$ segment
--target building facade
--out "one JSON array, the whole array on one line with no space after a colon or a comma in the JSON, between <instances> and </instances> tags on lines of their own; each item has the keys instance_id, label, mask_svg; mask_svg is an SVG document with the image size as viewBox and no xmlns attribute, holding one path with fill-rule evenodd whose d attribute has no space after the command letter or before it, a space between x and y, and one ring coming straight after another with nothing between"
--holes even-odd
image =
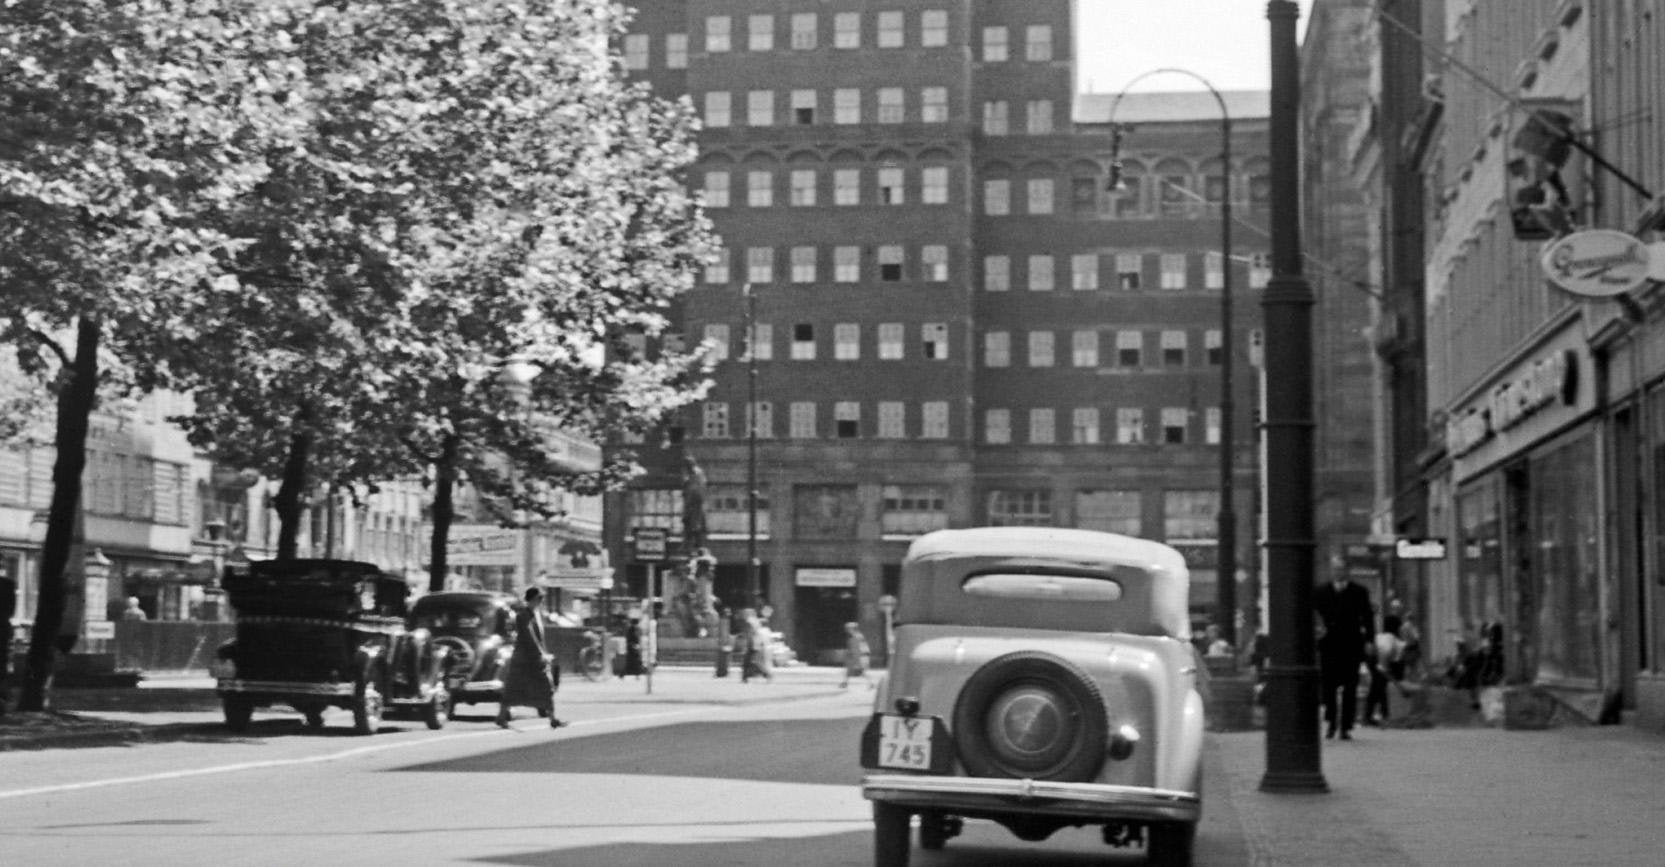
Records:
<instances>
[{"instance_id":1,"label":"building facade","mask_svg":"<svg viewBox=\"0 0 1665 867\"><path fill-rule=\"evenodd\" d=\"M1266 225L1265 93L1225 93L1233 124L1231 168L1222 173L1220 110L1209 94L1076 94L1072 3L947 0L876 7L860 2L701 1L645 4L622 43L627 68L664 95L686 95L702 119L699 162L688 174L724 242L720 259L672 313L681 330L670 341L708 346L716 361L713 391L659 436L628 444L649 472L609 502L605 535L615 563L625 564L622 594L647 595L648 564L631 560L634 530L660 526L681 546L689 497L702 500L707 547L716 559L715 593L731 606L747 605L750 558L775 626L805 660L831 660L851 619L882 636L882 597L894 594L908 541L932 529L993 524L1086 527L1164 539L1187 552L1195 570L1194 615L1213 619L1215 521L1220 502L1221 291L1229 268L1234 289L1234 476L1239 581L1253 571L1253 333L1257 332L1266 235L1242 230L1229 261L1221 256L1220 200L1229 194L1245 225ZM1120 161L1124 190L1110 191L1110 163ZM688 483L689 457L705 482Z\"/></svg>"}]
</instances>

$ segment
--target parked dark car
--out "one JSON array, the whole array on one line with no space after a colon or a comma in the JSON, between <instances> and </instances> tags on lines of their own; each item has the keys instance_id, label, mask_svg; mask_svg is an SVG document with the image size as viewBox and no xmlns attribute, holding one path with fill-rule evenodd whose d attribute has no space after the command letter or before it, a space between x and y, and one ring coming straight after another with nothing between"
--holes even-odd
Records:
<instances>
[{"instance_id":1,"label":"parked dark car","mask_svg":"<svg viewBox=\"0 0 1665 867\"><path fill-rule=\"evenodd\" d=\"M448 694L447 715L454 715L457 704L496 703L501 699L503 674L513 653L514 595L485 591L445 591L424 595L413 604L408 622L410 629L428 631L436 644L447 650L445 683Z\"/></svg>"},{"instance_id":2,"label":"parked dark car","mask_svg":"<svg viewBox=\"0 0 1665 867\"><path fill-rule=\"evenodd\" d=\"M254 708L287 704L303 714L310 728L322 726L324 710L333 705L351 710L357 733L374 734L386 712L417 714L432 730L443 727L448 699L443 675L447 652L423 629L409 630L405 622L408 587L402 577L385 573L373 564L352 561L312 559L257 562L225 576L224 588L236 613L236 637L218 648L213 666L228 728L236 732L248 728Z\"/></svg>"}]
</instances>

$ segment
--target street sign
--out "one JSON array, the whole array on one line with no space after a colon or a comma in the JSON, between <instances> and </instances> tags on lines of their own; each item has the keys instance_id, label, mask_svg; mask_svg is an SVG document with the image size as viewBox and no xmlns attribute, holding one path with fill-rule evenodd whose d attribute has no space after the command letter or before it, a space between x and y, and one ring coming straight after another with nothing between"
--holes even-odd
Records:
<instances>
[{"instance_id":1,"label":"street sign","mask_svg":"<svg viewBox=\"0 0 1665 867\"><path fill-rule=\"evenodd\" d=\"M637 527L633 534L633 556L636 561L656 563L666 559L668 536L667 531L663 528Z\"/></svg>"},{"instance_id":2,"label":"street sign","mask_svg":"<svg viewBox=\"0 0 1665 867\"><path fill-rule=\"evenodd\" d=\"M1447 547L1445 538L1414 538L1402 537L1396 540L1395 557L1401 560L1444 560L1447 556Z\"/></svg>"}]
</instances>

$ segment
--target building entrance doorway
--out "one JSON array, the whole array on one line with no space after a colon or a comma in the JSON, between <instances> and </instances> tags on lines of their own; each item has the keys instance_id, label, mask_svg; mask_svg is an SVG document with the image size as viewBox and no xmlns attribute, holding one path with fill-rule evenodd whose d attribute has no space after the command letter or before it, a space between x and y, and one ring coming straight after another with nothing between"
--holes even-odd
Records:
<instances>
[{"instance_id":1,"label":"building entrance doorway","mask_svg":"<svg viewBox=\"0 0 1665 867\"><path fill-rule=\"evenodd\" d=\"M797 650L799 658L811 664L828 665L839 663L845 643L844 624L857 619L858 608L855 587L805 587L796 587L794 602Z\"/></svg>"}]
</instances>

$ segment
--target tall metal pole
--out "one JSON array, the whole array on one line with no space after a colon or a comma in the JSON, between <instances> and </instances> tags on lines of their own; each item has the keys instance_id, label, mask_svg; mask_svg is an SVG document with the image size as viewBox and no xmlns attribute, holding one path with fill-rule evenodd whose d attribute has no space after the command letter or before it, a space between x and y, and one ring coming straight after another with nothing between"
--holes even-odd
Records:
<instances>
[{"instance_id":1,"label":"tall metal pole","mask_svg":"<svg viewBox=\"0 0 1665 867\"><path fill-rule=\"evenodd\" d=\"M747 381L748 385L747 436L747 487L748 509L747 558L747 601L751 607L761 610L761 601L759 579L759 564L757 552L757 517L758 495L757 462L757 358L755 350L756 336L756 296L750 284L743 284L742 290L746 298Z\"/></svg>"},{"instance_id":2,"label":"tall metal pole","mask_svg":"<svg viewBox=\"0 0 1665 867\"><path fill-rule=\"evenodd\" d=\"M1294 0L1269 0L1271 89L1270 136L1271 180L1271 253L1273 273L1262 299L1265 328L1267 534L1265 540L1269 588L1270 658L1267 670L1266 771L1259 788L1273 793L1321 793L1329 790L1322 773L1318 733L1319 675L1316 665L1312 604L1315 547L1313 508L1313 372L1311 316L1315 296L1303 275L1300 233L1299 116L1300 93L1296 25L1300 10Z\"/></svg>"},{"instance_id":3,"label":"tall metal pole","mask_svg":"<svg viewBox=\"0 0 1665 867\"><path fill-rule=\"evenodd\" d=\"M1221 107L1222 165L1221 246L1222 250L1221 355L1219 473L1220 502L1217 514L1217 583L1216 587L1217 619L1224 639L1235 647L1237 642L1236 611L1237 536L1234 491L1235 458L1233 380L1233 352L1231 162L1231 121L1222 98L1210 88Z\"/></svg>"}]
</instances>

